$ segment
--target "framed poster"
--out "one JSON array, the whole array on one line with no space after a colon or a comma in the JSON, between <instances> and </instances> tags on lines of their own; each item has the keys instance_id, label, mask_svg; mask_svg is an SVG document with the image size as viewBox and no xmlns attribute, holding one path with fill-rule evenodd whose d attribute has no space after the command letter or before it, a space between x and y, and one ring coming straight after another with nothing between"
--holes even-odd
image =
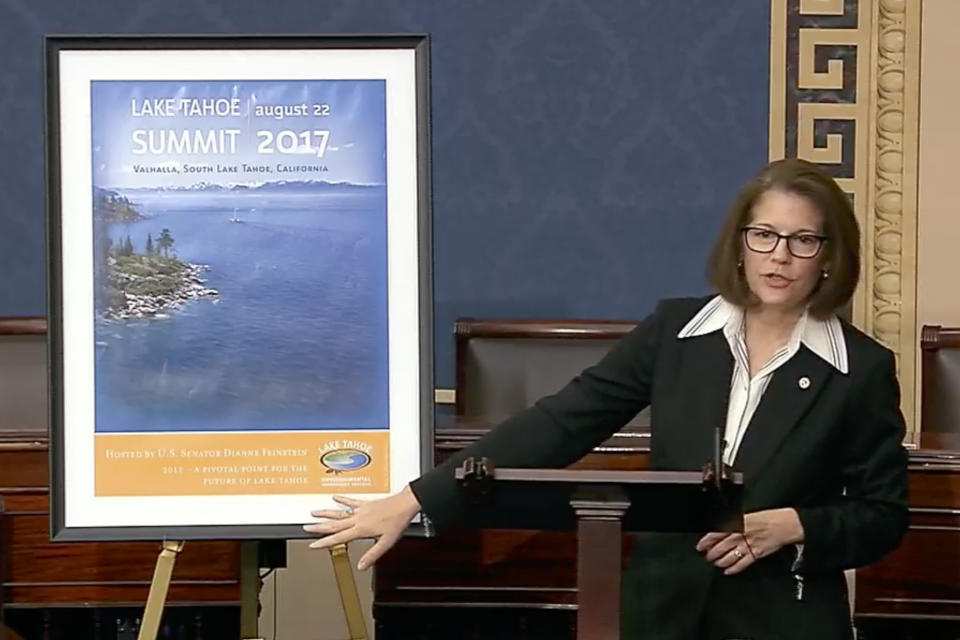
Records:
<instances>
[{"instance_id":1,"label":"framed poster","mask_svg":"<svg viewBox=\"0 0 960 640\"><path fill-rule=\"evenodd\" d=\"M312 509L330 507L335 494L374 499L398 491L432 462L432 335L428 40L427 36L299 37L50 37L47 41L47 135L51 425L51 527L54 540L300 537Z\"/></svg>"}]
</instances>

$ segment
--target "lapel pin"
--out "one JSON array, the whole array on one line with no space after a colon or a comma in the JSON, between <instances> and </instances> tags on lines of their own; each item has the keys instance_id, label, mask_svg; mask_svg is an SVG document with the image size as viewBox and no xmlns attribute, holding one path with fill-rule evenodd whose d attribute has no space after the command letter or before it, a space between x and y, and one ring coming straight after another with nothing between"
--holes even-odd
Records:
<instances>
[{"instance_id":1,"label":"lapel pin","mask_svg":"<svg viewBox=\"0 0 960 640\"><path fill-rule=\"evenodd\" d=\"M806 376L798 378L798 385L800 389L805 390L809 388L811 383L810 379Z\"/></svg>"}]
</instances>

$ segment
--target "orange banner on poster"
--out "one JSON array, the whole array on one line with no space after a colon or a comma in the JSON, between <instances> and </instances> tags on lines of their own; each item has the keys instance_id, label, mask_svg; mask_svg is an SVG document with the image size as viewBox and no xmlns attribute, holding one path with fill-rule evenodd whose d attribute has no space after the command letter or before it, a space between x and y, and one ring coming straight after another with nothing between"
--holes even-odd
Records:
<instances>
[{"instance_id":1,"label":"orange banner on poster","mask_svg":"<svg viewBox=\"0 0 960 640\"><path fill-rule=\"evenodd\" d=\"M389 431L330 434L314 432L96 434L95 439L95 495L100 496L243 495L341 493L389 493Z\"/></svg>"}]
</instances>

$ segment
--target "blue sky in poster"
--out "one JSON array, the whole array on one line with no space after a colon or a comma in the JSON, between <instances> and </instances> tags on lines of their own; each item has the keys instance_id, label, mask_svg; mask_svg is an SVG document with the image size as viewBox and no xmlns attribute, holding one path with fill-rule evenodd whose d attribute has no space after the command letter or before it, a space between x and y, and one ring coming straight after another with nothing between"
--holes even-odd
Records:
<instances>
[{"instance_id":1,"label":"blue sky in poster","mask_svg":"<svg viewBox=\"0 0 960 640\"><path fill-rule=\"evenodd\" d=\"M381 185L385 183L385 85L383 80L327 80L319 81L198 81L176 82L154 81L94 81L91 88L94 185L106 188L186 187L202 182L217 184L258 183L282 180L306 179Z\"/></svg>"}]
</instances>

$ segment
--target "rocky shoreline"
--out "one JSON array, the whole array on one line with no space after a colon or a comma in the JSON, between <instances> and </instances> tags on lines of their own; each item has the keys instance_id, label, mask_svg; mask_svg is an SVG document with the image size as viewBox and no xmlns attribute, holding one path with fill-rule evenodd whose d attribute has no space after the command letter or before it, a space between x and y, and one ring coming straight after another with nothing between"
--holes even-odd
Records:
<instances>
[{"instance_id":1,"label":"rocky shoreline","mask_svg":"<svg viewBox=\"0 0 960 640\"><path fill-rule=\"evenodd\" d=\"M216 289L207 287L202 274L210 269L208 265L196 264L177 261L178 271L172 274L150 273L137 273L121 270L114 262L110 266L110 284L117 292L114 305L107 307L105 317L111 320L120 320L150 318L167 311L179 309L189 302L198 299L216 297L220 294Z\"/></svg>"}]
</instances>

